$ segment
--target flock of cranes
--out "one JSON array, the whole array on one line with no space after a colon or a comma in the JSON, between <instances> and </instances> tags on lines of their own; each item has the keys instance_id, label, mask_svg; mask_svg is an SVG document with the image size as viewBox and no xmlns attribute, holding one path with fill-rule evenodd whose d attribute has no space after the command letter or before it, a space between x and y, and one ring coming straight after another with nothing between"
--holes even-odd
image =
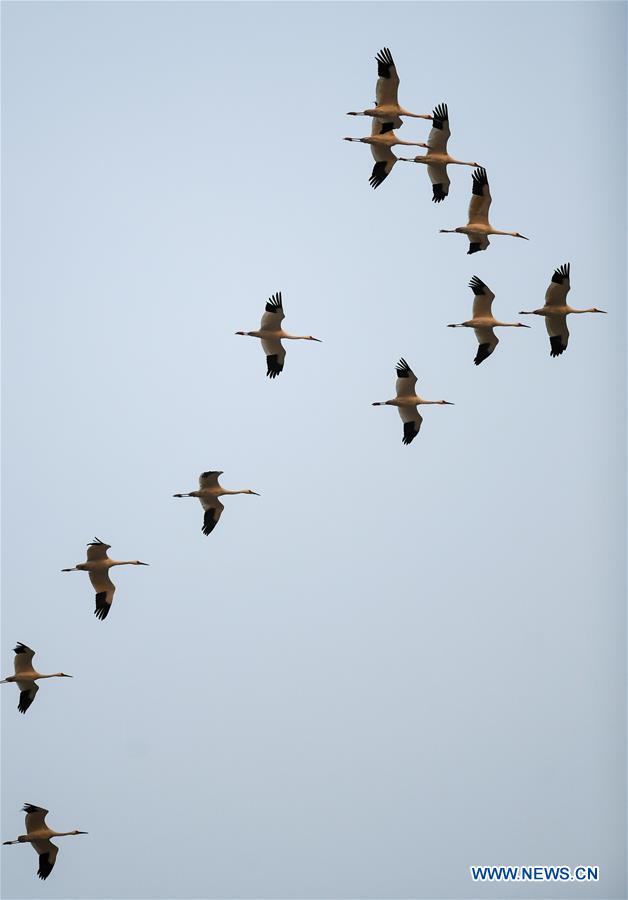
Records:
<instances>
[{"instance_id":1,"label":"flock of cranes","mask_svg":"<svg viewBox=\"0 0 628 900\"><path fill-rule=\"evenodd\" d=\"M450 185L447 169L449 165L472 166L472 191L467 224L442 232L465 234L469 241L469 254L488 249L490 235L507 235L527 240L520 232L496 230L489 222L491 195L486 170L476 162L465 162L451 157L447 150L450 134L448 105L444 102L435 106L431 115L410 112L398 103L399 78L390 49L384 48L377 55L378 72L375 107L347 115L372 117L371 136L344 139L369 144L375 162L369 182L376 189L387 177L398 160L425 165L432 186L433 202L440 203L448 196ZM566 264L556 268L546 292L544 307L519 313L544 317L550 341L551 357L561 355L567 347L569 335L566 319L571 314L605 312L596 308L574 309L565 302L570 286L570 265ZM472 317L466 321L448 325L453 328L473 328L478 344L474 364L479 365L493 353L499 341L495 328L529 328L521 322L501 322L493 316L492 306L495 295L479 277L474 275L468 284L474 295ZM266 359L267 376L274 380L284 369L286 351L282 342L289 340L320 341L311 335L293 335L283 330L284 311L281 292L269 297L258 330L235 333L260 339ZM117 561L108 556L109 545L96 537L87 547L87 560L61 572L87 572L95 594L95 615L102 621L109 615L116 588L110 577L110 570L117 565L149 565L139 560ZM419 433L423 420L417 407L428 405L454 405L448 400L425 400L416 393L417 376L402 357L396 367L396 396L390 400L374 402L374 406L389 405L397 408L403 424L402 444L409 445ZM47 809L27 803L22 809L26 814L26 833L4 844L30 843L39 856L38 877L46 880L54 867L58 850L50 838L88 833L82 831L56 832L46 826ZM204 512L201 533L209 536L218 523L224 508L220 497L238 494L260 496L252 489L227 490L218 483L222 472L214 470L200 474L198 490L174 494L176 498L191 497L199 499ZM14 649L14 673L0 683L16 683L19 690L18 711L24 715L35 699L40 679L73 677L61 672L45 675L33 668L34 650L19 642ZM394 131L403 124L404 117L432 120L432 127L426 143L400 140ZM413 158L395 157L391 148L396 145L417 146L427 149L427 154Z\"/></svg>"}]
</instances>

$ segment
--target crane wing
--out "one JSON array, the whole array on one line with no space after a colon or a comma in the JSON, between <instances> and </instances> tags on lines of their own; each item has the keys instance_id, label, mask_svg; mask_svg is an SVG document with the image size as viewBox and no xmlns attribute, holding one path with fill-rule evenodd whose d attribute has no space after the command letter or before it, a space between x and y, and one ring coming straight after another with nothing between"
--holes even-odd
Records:
<instances>
[{"instance_id":1,"label":"crane wing","mask_svg":"<svg viewBox=\"0 0 628 900\"><path fill-rule=\"evenodd\" d=\"M570 264L568 263L558 267L554 272L550 284L547 289L545 296L545 306L565 306L567 295L570 289Z\"/></svg>"},{"instance_id":2,"label":"crane wing","mask_svg":"<svg viewBox=\"0 0 628 900\"><path fill-rule=\"evenodd\" d=\"M440 203L448 195L449 191L450 180L447 173L447 166L444 164L427 164L427 170L428 176L432 184L433 193L432 202Z\"/></svg>"},{"instance_id":3,"label":"crane wing","mask_svg":"<svg viewBox=\"0 0 628 900\"><path fill-rule=\"evenodd\" d=\"M110 610L114 594L116 589L110 578L107 570L103 569L89 572L90 581L96 592L95 601L95 614L100 620L104 620L107 616Z\"/></svg>"},{"instance_id":4,"label":"crane wing","mask_svg":"<svg viewBox=\"0 0 628 900\"><path fill-rule=\"evenodd\" d=\"M44 840L37 840L32 842L33 847L39 856L39 860L38 875L40 879L45 880L50 874L54 866L58 852L58 847L52 843L49 839Z\"/></svg>"},{"instance_id":5,"label":"crane wing","mask_svg":"<svg viewBox=\"0 0 628 900\"><path fill-rule=\"evenodd\" d=\"M199 477L199 488L212 487L219 487L219 476L221 473L217 471L209 471L202 473Z\"/></svg>"},{"instance_id":6,"label":"crane wing","mask_svg":"<svg viewBox=\"0 0 628 900\"><path fill-rule=\"evenodd\" d=\"M369 179L369 184L375 189L387 178L396 162L397 158L389 147L378 145L370 145L373 157L376 161Z\"/></svg>"},{"instance_id":7,"label":"crane wing","mask_svg":"<svg viewBox=\"0 0 628 900\"><path fill-rule=\"evenodd\" d=\"M14 649L15 656L14 659L14 671L16 675L24 672L28 672L32 671L32 662L35 652L35 651L19 641Z\"/></svg>"},{"instance_id":8,"label":"crane wing","mask_svg":"<svg viewBox=\"0 0 628 900\"><path fill-rule=\"evenodd\" d=\"M467 234L469 241L469 248L466 254L472 254L476 252L482 251L487 249L490 243L489 239L487 235L479 232L471 232Z\"/></svg>"},{"instance_id":9,"label":"crane wing","mask_svg":"<svg viewBox=\"0 0 628 900\"><path fill-rule=\"evenodd\" d=\"M205 511L202 529L202 534L209 535L216 525L225 507L217 497L201 497L201 505Z\"/></svg>"},{"instance_id":10,"label":"crane wing","mask_svg":"<svg viewBox=\"0 0 628 900\"><path fill-rule=\"evenodd\" d=\"M396 393L397 397L411 396L415 394L415 390L417 378L403 357L396 366L397 379L396 380Z\"/></svg>"},{"instance_id":11,"label":"crane wing","mask_svg":"<svg viewBox=\"0 0 628 900\"><path fill-rule=\"evenodd\" d=\"M371 136L381 135L394 132L395 124L393 119L384 119L376 117L373 117L371 127Z\"/></svg>"},{"instance_id":12,"label":"crane wing","mask_svg":"<svg viewBox=\"0 0 628 900\"><path fill-rule=\"evenodd\" d=\"M376 102L378 106L394 105L398 105L398 92L399 78L397 72L390 50L388 48L384 48L377 53L376 58L378 65L378 77L376 85Z\"/></svg>"},{"instance_id":13,"label":"crane wing","mask_svg":"<svg viewBox=\"0 0 628 900\"><path fill-rule=\"evenodd\" d=\"M33 681L19 681L18 679L17 683L20 693L18 704L18 711L23 714L26 712L34 700L39 688L37 684Z\"/></svg>"},{"instance_id":14,"label":"crane wing","mask_svg":"<svg viewBox=\"0 0 628 900\"><path fill-rule=\"evenodd\" d=\"M96 537L95 540L87 545L87 561L99 560L107 558L107 551L111 547Z\"/></svg>"},{"instance_id":15,"label":"crane wing","mask_svg":"<svg viewBox=\"0 0 628 900\"><path fill-rule=\"evenodd\" d=\"M398 411L404 425L402 443L406 445L410 444L419 433L423 419L419 412L417 407L398 407Z\"/></svg>"},{"instance_id":16,"label":"crane wing","mask_svg":"<svg viewBox=\"0 0 628 900\"><path fill-rule=\"evenodd\" d=\"M473 276L469 282L469 286L472 290L474 294L473 311L473 318L484 318L492 316L492 305L495 295L477 276Z\"/></svg>"},{"instance_id":17,"label":"crane wing","mask_svg":"<svg viewBox=\"0 0 628 900\"><path fill-rule=\"evenodd\" d=\"M282 304L282 293L278 292L270 297L267 302L265 307L265 311L262 316L260 330L265 331L276 331L280 329L281 323L285 317Z\"/></svg>"},{"instance_id":18,"label":"crane wing","mask_svg":"<svg viewBox=\"0 0 628 900\"><path fill-rule=\"evenodd\" d=\"M272 379L278 376L283 370L286 352L279 338L262 338L262 347L266 355L267 365L267 376Z\"/></svg>"},{"instance_id":19,"label":"crane wing","mask_svg":"<svg viewBox=\"0 0 628 900\"><path fill-rule=\"evenodd\" d=\"M569 334L567 323L566 315L553 315L549 316L545 316L545 322L551 345L550 356L553 357L560 355L566 350L568 344Z\"/></svg>"},{"instance_id":20,"label":"crane wing","mask_svg":"<svg viewBox=\"0 0 628 900\"><path fill-rule=\"evenodd\" d=\"M25 825L27 833L31 833L46 828L45 817L49 811L45 809L25 802L23 810L26 814L25 819Z\"/></svg>"},{"instance_id":21,"label":"crane wing","mask_svg":"<svg viewBox=\"0 0 628 900\"><path fill-rule=\"evenodd\" d=\"M492 327L475 327L474 332L479 344L477 353L474 359L475 366L479 365L489 356L493 353L499 341Z\"/></svg>"},{"instance_id":22,"label":"crane wing","mask_svg":"<svg viewBox=\"0 0 628 900\"><path fill-rule=\"evenodd\" d=\"M448 117L448 109L447 104L443 103L435 107L433 111L432 127L427 140L428 149L434 152L446 153L448 140L450 136L450 131Z\"/></svg>"},{"instance_id":23,"label":"crane wing","mask_svg":"<svg viewBox=\"0 0 628 900\"><path fill-rule=\"evenodd\" d=\"M483 168L478 168L472 172L472 195L468 212L468 225L477 224L489 225L488 215L491 203L491 195L486 170Z\"/></svg>"}]
</instances>

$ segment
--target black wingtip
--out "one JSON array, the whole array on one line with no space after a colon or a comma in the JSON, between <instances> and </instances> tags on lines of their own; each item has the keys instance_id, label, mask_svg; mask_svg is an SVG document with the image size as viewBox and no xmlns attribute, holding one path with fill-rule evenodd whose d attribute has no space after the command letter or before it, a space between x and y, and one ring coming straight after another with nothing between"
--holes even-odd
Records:
<instances>
[{"instance_id":1,"label":"black wingtip","mask_svg":"<svg viewBox=\"0 0 628 900\"><path fill-rule=\"evenodd\" d=\"M446 103L441 103L434 107L433 111L432 126L438 129L442 129L444 121L448 121L448 108Z\"/></svg>"},{"instance_id":2,"label":"black wingtip","mask_svg":"<svg viewBox=\"0 0 628 900\"><path fill-rule=\"evenodd\" d=\"M481 243L477 242L471 242L469 248L467 252L467 255L482 251Z\"/></svg>"},{"instance_id":3,"label":"black wingtip","mask_svg":"<svg viewBox=\"0 0 628 900\"><path fill-rule=\"evenodd\" d=\"M549 338L551 347L550 354L551 357L556 357L560 355L565 351L566 347L563 345L561 335L556 335Z\"/></svg>"},{"instance_id":4,"label":"black wingtip","mask_svg":"<svg viewBox=\"0 0 628 900\"><path fill-rule=\"evenodd\" d=\"M483 343L479 345L476 357L474 358L474 362L477 367L479 365L491 355L492 351L490 343Z\"/></svg>"},{"instance_id":5,"label":"black wingtip","mask_svg":"<svg viewBox=\"0 0 628 900\"><path fill-rule=\"evenodd\" d=\"M390 170L387 171L387 165L386 161L376 162L373 168L372 173L369 179L369 183L373 189L377 188L388 176Z\"/></svg>"},{"instance_id":6,"label":"black wingtip","mask_svg":"<svg viewBox=\"0 0 628 900\"><path fill-rule=\"evenodd\" d=\"M486 286L481 280L478 276L473 276L470 281L468 286L470 287L475 295L482 295Z\"/></svg>"},{"instance_id":7,"label":"black wingtip","mask_svg":"<svg viewBox=\"0 0 628 900\"><path fill-rule=\"evenodd\" d=\"M276 312L282 309L282 294L283 293L279 292L272 295L267 302L265 308L266 312Z\"/></svg>"},{"instance_id":8,"label":"black wingtip","mask_svg":"<svg viewBox=\"0 0 628 900\"><path fill-rule=\"evenodd\" d=\"M411 373L411 369L408 363L404 358L400 358L400 359L396 366L396 370L397 376L402 378L406 377L410 377Z\"/></svg>"},{"instance_id":9,"label":"black wingtip","mask_svg":"<svg viewBox=\"0 0 628 900\"><path fill-rule=\"evenodd\" d=\"M38 876L41 880L45 880L50 874L55 864L50 862L50 856L47 852L39 856L39 861Z\"/></svg>"},{"instance_id":10,"label":"black wingtip","mask_svg":"<svg viewBox=\"0 0 628 900\"><path fill-rule=\"evenodd\" d=\"M273 379L277 377L283 370L283 364L279 362L277 354L273 354L266 357L267 361L267 377Z\"/></svg>"},{"instance_id":11,"label":"black wingtip","mask_svg":"<svg viewBox=\"0 0 628 900\"><path fill-rule=\"evenodd\" d=\"M390 77L390 67L394 66L393 58L390 49L386 47L384 47L377 53L375 58L378 64L378 76L383 77Z\"/></svg>"},{"instance_id":12,"label":"black wingtip","mask_svg":"<svg viewBox=\"0 0 628 900\"><path fill-rule=\"evenodd\" d=\"M479 196L483 196L483 190L484 186L488 186L488 180L486 170L482 167L481 167L474 170L472 174L472 193Z\"/></svg>"},{"instance_id":13,"label":"black wingtip","mask_svg":"<svg viewBox=\"0 0 628 900\"><path fill-rule=\"evenodd\" d=\"M432 202L439 203L443 201L449 192L444 190L444 186L442 183L432 184L433 193Z\"/></svg>"},{"instance_id":14,"label":"black wingtip","mask_svg":"<svg viewBox=\"0 0 628 900\"><path fill-rule=\"evenodd\" d=\"M552 282L556 283L561 284L566 280L570 279L570 263L566 263L558 267L557 267L553 274L552 278Z\"/></svg>"},{"instance_id":15,"label":"black wingtip","mask_svg":"<svg viewBox=\"0 0 628 900\"><path fill-rule=\"evenodd\" d=\"M416 429L414 422L405 422L404 425L404 431L402 441L403 445L409 445L414 439L418 433L418 429Z\"/></svg>"},{"instance_id":16,"label":"black wingtip","mask_svg":"<svg viewBox=\"0 0 628 900\"><path fill-rule=\"evenodd\" d=\"M95 596L96 607L94 613L99 620L104 620L107 616L111 608L111 605L106 603L106 592L98 592Z\"/></svg>"}]
</instances>

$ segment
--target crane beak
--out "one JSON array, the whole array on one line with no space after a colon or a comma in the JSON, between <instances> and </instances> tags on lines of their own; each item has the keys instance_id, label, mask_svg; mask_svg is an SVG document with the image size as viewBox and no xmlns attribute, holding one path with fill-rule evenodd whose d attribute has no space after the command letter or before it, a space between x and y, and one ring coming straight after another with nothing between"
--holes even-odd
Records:
<instances>
[{"instance_id":1,"label":"crane beak","mask_svg":"<svg viewBox=\"0 0 628 900\"><path fill-rule=\"evenodd\" d=\"M144 562L138 561L138 564L144 566L149 566L150 564Z\"/></svg>"},{"instance_id":2,"label":"crane beak","mask_svg":"<svg viewBox=\"0 0 628 900\"><path fill-rule=\"evenodd\" d=\"M258 496L262 496L257 492L253 491L249 492L253 495Z\"/></svg>"},{"instance_id":3,"label":"crane beak","mask_svg":"<svg viewBox=\"0 0 628 900\"><path fill-rule=\"evenodd\" d=\"M522 239L528 240L530 239L520 234L517 234L517 238L518 237Z\"/></svg>"},{"instance_id":4,"label":"crane beak","mask_svg":"<svg viewBox=\"0 0 628 900\"><path fill-rule=\"evenodd\" d=\"M443 401L441 402L445 405L456 405L452 402L448 401Z\"/></svg>"}]
</instances>

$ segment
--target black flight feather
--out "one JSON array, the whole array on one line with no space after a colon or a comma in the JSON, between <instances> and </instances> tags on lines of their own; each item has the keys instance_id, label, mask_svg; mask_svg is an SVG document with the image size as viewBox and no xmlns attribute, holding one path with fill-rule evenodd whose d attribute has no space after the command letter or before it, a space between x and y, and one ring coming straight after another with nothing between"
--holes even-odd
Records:
<instances>
[{"instance_id":1,"label":"black flight feather","mask_svg":"<svg viewBox=\"0 0 628 900\"><path fill-rule=\"evenodd\" d=\"M483 187L488 185L488 180L485 168L481 167L473 171L472 176L472 193L479 196L483 196Z\"/></svg>"},{"instance_id":2,"label":"black flight feather","mask_svg":"<svg viewBox=\"0 0 628 900\"><path fill-rule=\"evenodd\" d=\"M555 357L562 354L566 348L563 344L561 335L550 336L550 341L551 347L550 356Z\"/></svg>"},{"instance_id":3,"label":"black flight feather","mask_svg":"<svg viewBox=\"0 0 628 900\"><path fill-rule=\"evenodd\" d=\"M561 265L555 270L551 279L553 283L561 284L570 277L570 263Z\"/></svg>"},{"instance_id":4,"label":"black flight feather","mask_svg":"<svg viewBox=\"0 0 628 900\"><path fill-rule=\"evenodd\" d=\"M283 368L283 364L279 363L277 354L273 354L266 357L267 361L267 376L272 379L278 376L282 372Z\"/></svg>"},{"instance_id":5,"label":"black flight feather","mask_svg":"<svg viewBox=\"0 0 628 900\"><path fill-rule=\"evenodd\" d=\"M418 433L418 430L415 422L405 422L404 425L404 435L402 441L403 445L409 445L414 439Z\"/></svg>"},{"instance_id":6,"label":"black flight feather","mask_svg":"<svg viewBox=\"0 0 628 900\"><path fill-rule=\"evenodd\" d=\"M469 286L472 290L475 295L481 295L484 293L486 286L477 276L473 276L469 282Z\"/></svg>"},{"instance_id":7,"label":"black flight feather","mask_svg":"<svg viewBox=\"0 0 628 900\"><path fill-rule=\"evenodd\" d=\"M45 880L50 874L54 866L54 862L51 862L49 853L43 853L39 855L39 862L38 875L40 879Z\"/></svg>"},{"instance_id":8,"label":"black flight feather","mask_svg":"<svg viewBox=\"0 0 628 900\"><path fill-rule=\"evenodd\" d=\"M211 509L206 510L204 516L204 523L202 527L202 533L205 535L209 535L215 527L217 523L217 519L215 516L216 510L213 508L209 508Z\"/></svg>"},{"instance_id":9,"label":"black flight feather","mask_svg":"<svg viewBox=\"0 0 628 900\"><path fill-rule=\"evenodd\" d=\"M443 123L448 120L448 109L447 104L443 103L436 106L433 111L432 127L436 128L440 130L443 128Z\"/></svg>"},{"instance_id":10,"label":"black flight feather","mask_svg":"<svg viewBox=\"0 0 628 900\"><path fill-rule=\"evenodd\" d=\"M492 353L494 348L492 348L490 343L483 343L479 345L476 357L475 356L474 362L476 366L482 363Z\"/></svg>"},{"instance_id":11,"label":"black flight feather","mask_svg":"<svg viewBox=\"0 0 628 900\"><path fill-rule=\"evenodd\" d=\"M280 292L271 296L267 302L264 311L274 313L282 310L282 293Z\"/></svg>"},{"instance_id":12,"label":"black flight feather","mask_svg":"<svg viewBox=\"0 0 628 900\"><path fill-rule=\"evenodd\" d=\"M369 179L369 184L375 189L386 179L389 173L386 169L387 165L386 161L376 162L373 168L372 173Z\"/></svg>"},{"instance_id":13,"label":"black flight feather","mask_svg":"<svg viewBox=\"0 0 628 900\"><path fill-rule=\"evenodd\" d=\"M378 77L390 78L390 69L395 65L390 51L388 48L384 48L379 51L375 57L378 63Z\"/></svg>"},{"instance_id":14,"label":"black flight feather","mask_svg":"<svg viewBox=\"0 0 628 900\"><path fill-rule=\"evenodd\" d=\"M396 366L396 370L397 376L401 378L410 377L412 373L410 368L408 364L403 357Z\"/></svg>"},{"instance_id":15,"label":"black flight feather","mask_svg":"<svg viewBox=\"0 0 628 900\"><path fill-rule=\"evenodd\" d=\"M96 607L94 613L98 619L103 620L106 618L111 608L110 604L106 603L107 591L96 593L95 597Z\"/></svg>"},{"instance_id":16,"label":"black flight feather","mask_svg":"<svg viewBox=\"0 0 628 900\"><path fill-rule=\"evenodd\" d=\"M29 690L25 690L20 692L18 705L18 709L20 713L24 714L28 709L32 703L34 699L34 695L31 695ZM26 810L25 806L25 810L28 812L32 812L36 808Z\"/></svg>"}]
</instances>

